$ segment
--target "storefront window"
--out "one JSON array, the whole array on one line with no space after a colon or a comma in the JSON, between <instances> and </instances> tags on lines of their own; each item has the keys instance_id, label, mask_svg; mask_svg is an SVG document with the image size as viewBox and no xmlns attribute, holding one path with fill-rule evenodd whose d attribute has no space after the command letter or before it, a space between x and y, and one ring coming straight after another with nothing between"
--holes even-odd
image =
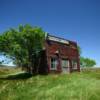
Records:
<instances>
[{"instance_id":1,"label":"storefront window","mask_svg":"<svg viewBox=\"0 0 100 100\"><path fill-rule=\"evenodd\" d=\"M57 59L55 58L51 58L51 70L56 70L57 66Z\"/></svg>"}]
</instances>

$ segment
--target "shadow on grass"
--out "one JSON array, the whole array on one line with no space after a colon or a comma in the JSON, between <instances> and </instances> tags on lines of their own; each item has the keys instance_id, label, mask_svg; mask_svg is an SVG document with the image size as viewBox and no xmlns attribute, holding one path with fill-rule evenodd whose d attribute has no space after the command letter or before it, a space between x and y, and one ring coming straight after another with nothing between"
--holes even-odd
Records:
<instances>
[{"instance_id":1,"label":"shadow on grass","mask_svg":"<svg viewBox=\"0 0 100 100\"><path fill-rule=\"evenodd\" d=\"M27 79L31 77L32 77L32 75L28 73L19 73L21 74L9 75L6 77L1 77L0 80L16 80Z\"/></svg>"}]
</instances>

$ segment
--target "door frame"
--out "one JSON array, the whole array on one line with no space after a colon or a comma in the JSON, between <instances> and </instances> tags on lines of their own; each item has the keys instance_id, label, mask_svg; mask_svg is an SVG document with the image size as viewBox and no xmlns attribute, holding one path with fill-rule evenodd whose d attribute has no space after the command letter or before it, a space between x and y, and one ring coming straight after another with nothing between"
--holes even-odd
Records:
<instances>
[{"instance_id":1,"label":"door frame","mask_svg":"<svg viewBox=\"0 0 100 100\"><path fill-rule=\"evenodd\" d=\"M69 69L70 65L70 60L67 58L62 58L61 61L61 66L62 72L66 73L70 72L70 67ZM66 61L66 67L63 67L62 62L63 60Z\"/></svg>"}]
</instances>

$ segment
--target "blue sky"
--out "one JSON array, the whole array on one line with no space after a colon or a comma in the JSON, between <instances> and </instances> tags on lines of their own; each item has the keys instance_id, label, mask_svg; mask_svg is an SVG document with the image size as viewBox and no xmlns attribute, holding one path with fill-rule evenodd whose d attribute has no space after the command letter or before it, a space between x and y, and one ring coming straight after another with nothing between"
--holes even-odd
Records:
<instances>
[{"instance_id":1,"label":"blue sky","mask_svg":"<svg viewBox=\"0 0 100 100\"><path fill-rule=\"evenodd\" d=\"M100 0L0 0L0 33L2 33L3 32L11 27L16 27L20 24L25 24L27 23L32 25L33 26L39 26L43 28L44 30L45 31L57 36L72 40L77 41L77 42L80 46L82 49L82 55L85 57L89 57L96 60L97 62L97 66L100 66L100 23Z\"/></svg>"}]
</instances>

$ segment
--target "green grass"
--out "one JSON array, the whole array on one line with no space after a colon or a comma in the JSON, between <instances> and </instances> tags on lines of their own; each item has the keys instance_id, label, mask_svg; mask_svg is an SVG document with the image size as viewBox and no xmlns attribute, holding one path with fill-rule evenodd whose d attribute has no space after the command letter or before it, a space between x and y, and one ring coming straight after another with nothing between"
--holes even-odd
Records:
<instances>
[{"instance_id":1,"label":"green grass","mask_svg":"<svg viewBox=\"0 0 100 100\"><path fill-rule=\"evenodd\" d=\"M100 100L100 71L87 71L79 73L65 74L47 75L43 76L41 75L30 77L30 75L24 73L20 74L12 75L8 75L4 77L1 77L0 82L0 100Z\"/></svg>"},{"instance_id":2,"label":"green grass","mask_svg":"<svg viewBox=\"0 0 100 100\"><path fill-rule=\"evenodd\" d=\"M16 68L18 67L13 68L5 67L0 67L0 76L5 75L11 74L15 73L22 72L21 69L22 68Z\"/></svg>"}]
</instances>

